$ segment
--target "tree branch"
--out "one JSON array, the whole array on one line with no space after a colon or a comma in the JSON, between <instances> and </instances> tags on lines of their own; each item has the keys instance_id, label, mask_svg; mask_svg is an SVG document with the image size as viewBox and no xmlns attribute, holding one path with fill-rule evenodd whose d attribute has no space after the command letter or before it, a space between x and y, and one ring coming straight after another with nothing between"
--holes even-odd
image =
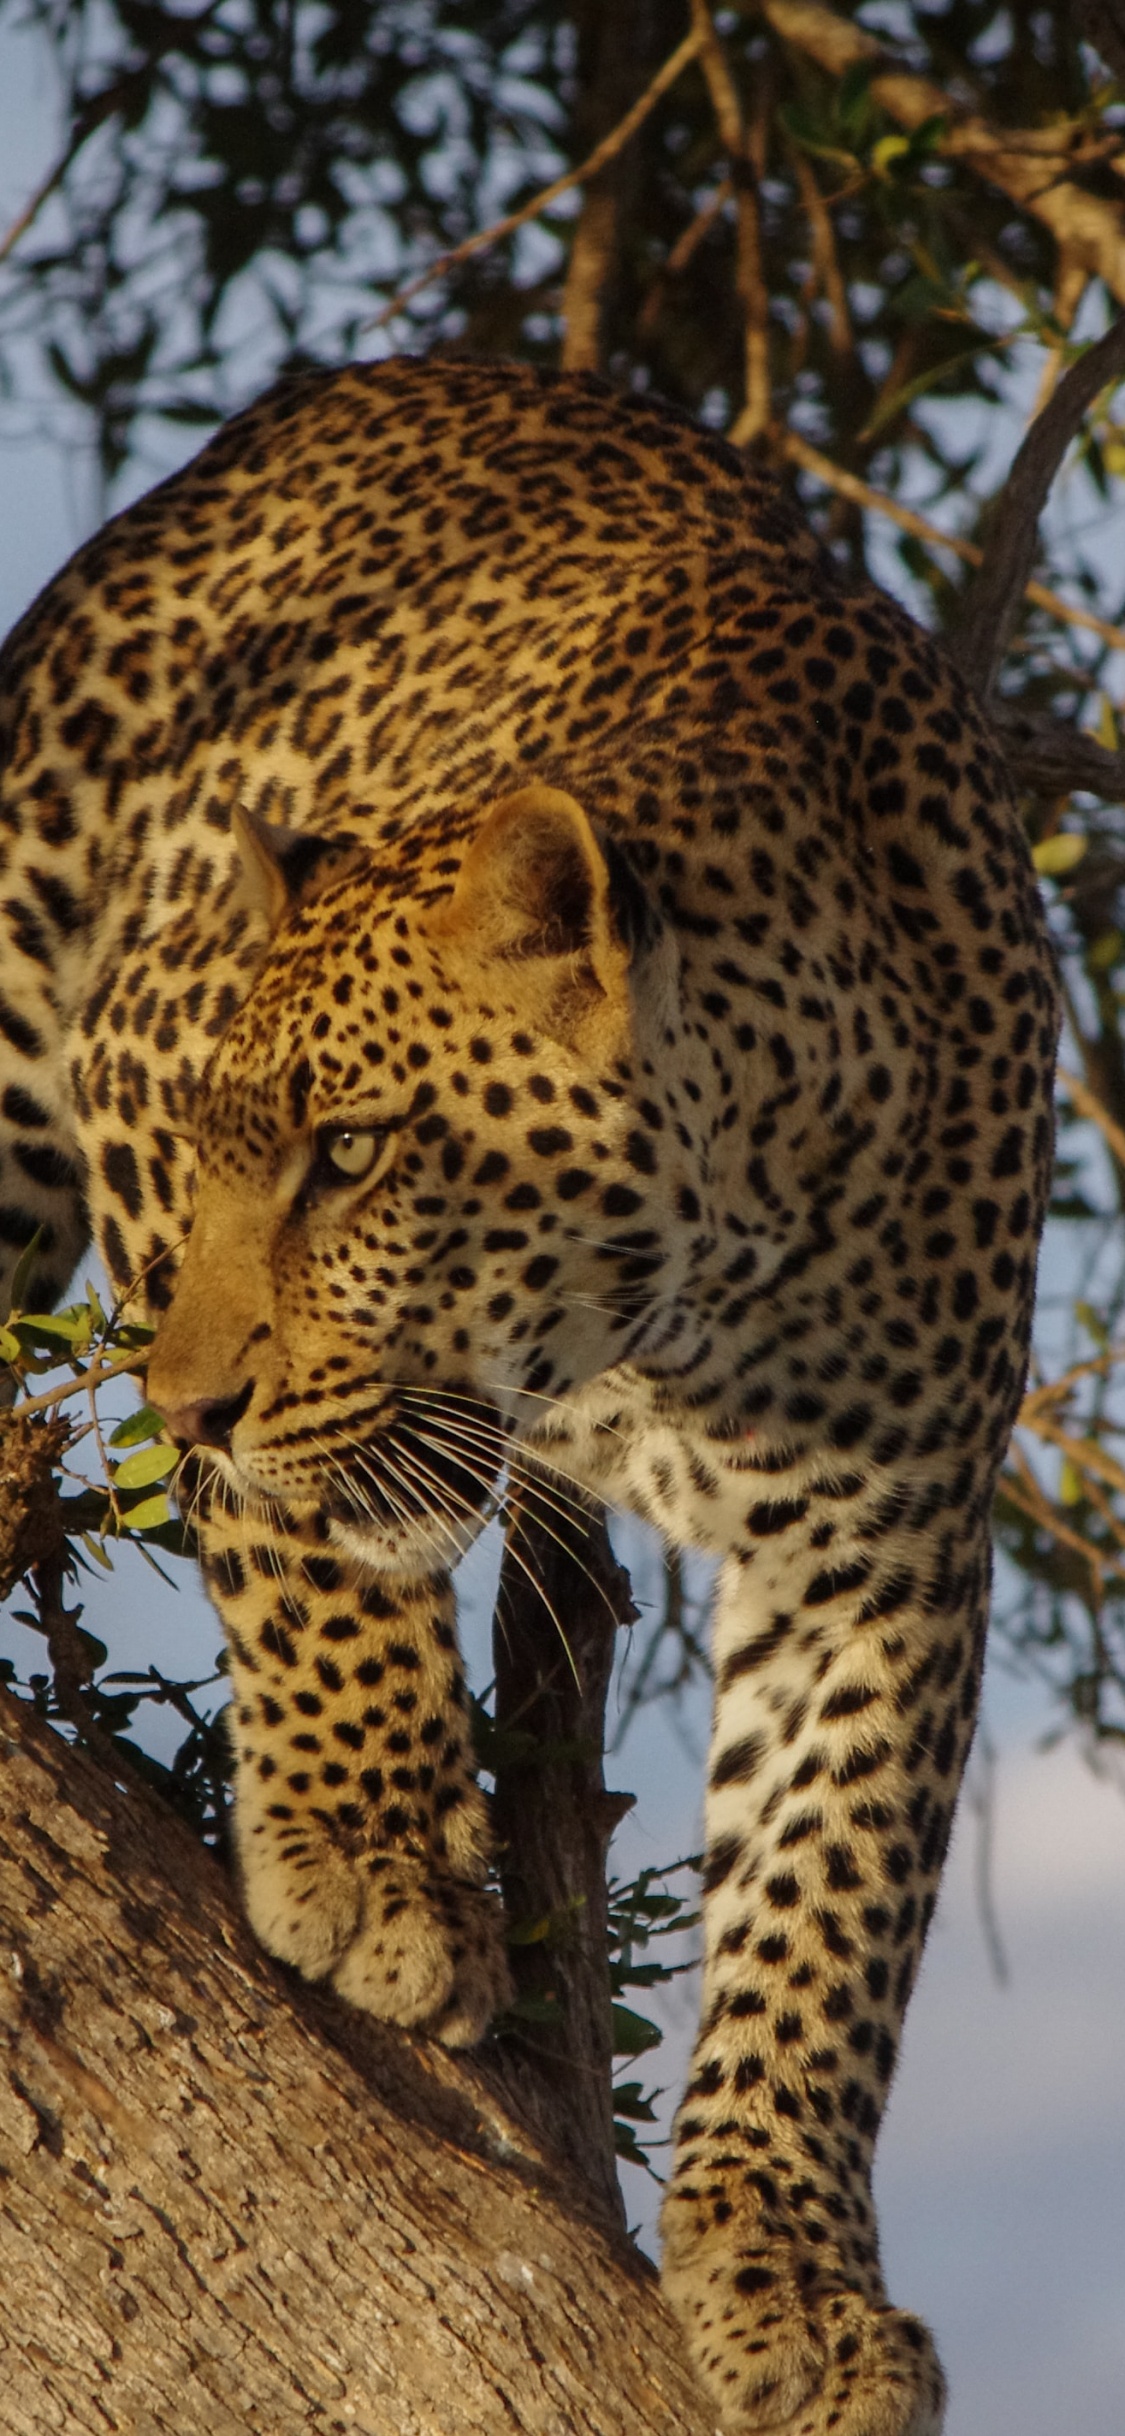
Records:
<instances>
[{"instance_id":1,"label":"tree branch","mask_svg":"<svg viewBox=\"0 0 1125 2436\"><path fill-rule=\"evenodd\" d=\"M735 446L748 446L767 429L770 417L769 300L763 270L757 180L736 87L723 46L713 24L707 0L691 0L693 28L701 44L700 62L711 99L720 139L729 162L736 204L737 248L737 290L743 314L744 344L744 403L729 436Z\"/></svg>"},{"instance_id":2,"label":"tree branch","mask_svg":"<svg viewBox=\"0 0 1125 2436\"><path fill-rule=\"evenodd\" d=\"M65 148L0 240L0 265L7 261L16 244L34 222L43 206L62 183L77 156L93 133L111 117L128 110L135 97L144 91L151 65L150 59L142 69L131 71L85 102L76 117Z\"/></svg>"},{"instance_id":3,"label":"tree branch","mask_svg":"<svg viewBox=\"0 0 1125 2436\"><path fill-rule=\"evenodd\" d=\"M780 438L782 456L815 476L829 488L888 519L932 547L945 549L969 565L980 566L985 554L979 545L942 530L921 514L840 467L796 432L788 430ZM1053 590L1035 581L1025 584L1025 597L1061 620L1097 635L1114 649L1125 651L1125 627L1117 626L1069 602Z\"/></svg>"},{"instance_id":4,"label":"tree branch","mask_svg":"<svg viewBox=\"0 0 1125 2436\"><path fill-rule=\"evenodd\" d=\"M978 574L969 586L950 644L983 700L988 699L1009 644L1037 548L1039 519L1056 474L1093 401L1104 387L1125 377L1125 314L1100 339L1073 362L1026 433L1006 481L989 511L986 540Z\"/></svg>"},{"instance_id":5,"label":"tree branch","mask_svg":"<svg viewBox=\"0 0 1125 2436\"><path fill-rule=\"evenodd\" d=\"M1121 1176L1125 1176L1125 1129L1116 1122L1097 1096L1083 1080L1061 1064L1057 1070L1057 1081L1070 1100L1078 1116L1094 1123L1102 1133Z\"/></svg>"},{"instance_id":6,"label":"tree branch","mask_svg":"<svg viewBox=\"0 0 1125 2436\"><path fill-rule=\"evenodd\" d=\"M621 231L631 216L623 184L623 171L636 161L636 148L620 147L611 160L585 180L582 211L574 231L563 294L564 329L560 360L564 369L601 371L603 363L603 329L618 274ZM581 140L600 139L622 122L623 110L642 70L649 11L636 0L599 0L580 17L576 136ZM594 53L588 74L584 63L587 48Z\"/></svg>"},{"instance_id":7,"label":"tree branch","mask_svg":"<svg viewBox=\"0 0 1125 2436\"><path fill-rule=\"evenodd\" d=\"M1048 715L1031 714L993 694L985 707L1017 789L1046 798L1055 798L1080 790L1112 803L1125 803L1125 752L1108 750L1089 734Z\"/></svg>"},{"instance_id":8,"label":"tree branch","mask_svg":"<svg viewBox=\"0 0 1125 2436\"><path fill-rule=\"evenodd\" d=\"M422 291L453 268L499 242L535 218L564 193L595 178L631 138L702 47L702 35L693 29L664 63L643 94L614 129L598 144L584 162L545 186L522 207L444 253L390 299L380 312L362 326L367 330L379 330Z\"/></svg>"},{"instance_id":9,"label":"tree branch","mask_svg":"<svg viewBox=\"0 0 1125 2436\"><path fill-rule=\"evenodd\" d=\"M829 307L829 341L833 351L839 357L849 356L854 345L846 283L839 263L831 214L807 156L798 144L791 142L787 147L809 226L812 256L810 289L818 285Z\"/></svg>"},{"instance_id":10,"label":"tree branch","mask_svg":"<svg viewBox=\"0 0 1125 2436\"><path fill-rule=\"evenodd\" d=\"M508 1541L494 1622L497 1740L495 1812L506 1913L513 1926L538 1932L511 1951L517 1997L545 2015L503 2042L522 2101L533 2100L554 2142L623 2223L614 2146L612 2086L612 2002L607 1960L606 1853L612 1834L633 1798L606 1792L602 1767L606 1702L614 1660L617 1629L635 1618L628 1577L615 1562L602 1515L592 1511L587 1526L555 1517L549 1530L534 1520L534 1501L517 1514Z\"/></svg>"},{"instance_id":11,"label":"tree branch","mask_svg":"<svg viewBox=\"0 0 1125 2436\"><path fill-rule=\"evenodd\" d=\"M1090 735L1048 715L1030 713L992 693L987 700L988 714L1017 788L1053 798L1079 790L1112 802L1125 802L1125 752L1110 751ZM914 511L838 466L793 431L781 436L781 454L834 490L862 506L885 516L932 547L944 548L971 565L981 566L985 555L979 546L948 534ZM1031 581L1023 586L1024 596L1062 620L1095 632L1116 650L1125 650L1125 631L1073 606L1046 587ZM952 648L980 691L977 672L966 654L960 625Z\"/></svg>"},{"instance_id":12,"label":"tree branch","mask_svg":"<svg viewBox=\"0 0 1125 2436\"><path fill-rule=\"evenodd\" d=\"M978 115L958 112L941 86L896 66L880 39L817 0L763 0L764 13L780 38L836 77L863 61L887 63L871 82L872 97L901 125L911 131L935 116L948 121L935 149L942 158L959 159L1047 227L1062 250L1082 264L1088 276L1098 276L1118 302L1125 304L1125 214L1119 204L1103 201L1074 184L1067 174L1072 165L1064 128L1021 130L995 127Z\"/></svg>"},{"instance_id":13,"label":"tree branch","mask_svg":"<svg viewBox=\"0 0 1125 2436\"><path fill-rule=\"evenodd\" d=\"M588 2194L545 2156L482 2065L382 2028L275 1967L254 1945L218 1865L143 1786L121 1787L17 1702L2 1695L0 1800L0 2155L4 2177L4 2436L158 2428L164 2436L246 2436L411 2429L411 2436L540 2436L579 2426L606 2436L712 2436L714 2413L697 2395L649 2264L598 2220Z\"/></svg>"}]
</instances>

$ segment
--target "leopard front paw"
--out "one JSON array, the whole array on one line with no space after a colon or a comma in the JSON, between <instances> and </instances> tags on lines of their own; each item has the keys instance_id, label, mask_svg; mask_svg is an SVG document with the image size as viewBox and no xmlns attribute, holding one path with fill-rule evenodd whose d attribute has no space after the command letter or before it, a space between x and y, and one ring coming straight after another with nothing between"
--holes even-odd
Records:
<instances>
[{"instance_id":1,"label":"leopard front paw","mask_svg":"<svg viewBox=\"0 0 1125 2436\"><path fill-rule=\"evenodd\" d=\"M411 1856L376 1853L367 1857L363 1869L363 1912L356 1934L331 1975L335 1989L358 2008L437 2038L453 2048L473 2044L482 2036L493 2016L511 2001L512 1991L505 1948L503 1914L497 1897L488 1890L442 1875Z\"/></svg>"},{"instance_id":2,"label":"leopard front paw","mask_svg":"<svg viewBox=\"0 0 1125 2436\"><path fill-rule=\"evenodd\" d=\"M241 1849L244 1901L251 1925L266 1949L311 1980L328 1980L350 2003L380 2019L423 2032L453 2047L479 2041L492 2017L512 2000L499 1898L486 1889L458 1879L415 1855L386 1850L347 1852L319 1828L304 1822L281 1843L246 1836Z\"/></svg>"},{"instance_id":3,"label":"leopard front paw","mask_svg":"<svg viewBox=\"0 0 1125 2436\"><path fill-rule=\"evenodd\" d=\"M682 2321L696 2374L719 2414L721 2427L738 2435L831 2436L941 2436L946 2384L928 2332L919 2320L848 2289L818 2290L815 2270L798 2280L790 2255L773 2247L750 2250L724 2240L718 2227L694 2244L683 2226L667 2246L662 2277L667 2297Z\"/></svg>"},{"instance_id":4,"label":"leopard front paw","mask_svg":"<svg viewBox=\"0 0 1125 2436\"><path fill-rule=\"evenodd\" d=\"M307 1829L281 1844L246 1833L244 1823L236 1811L243 1899L250 1925L266 1950L314 1982L328 1977L356 1937L363 1912L363 1884L354 1860L319 1829Z\"/></svg>"}]
</instances>

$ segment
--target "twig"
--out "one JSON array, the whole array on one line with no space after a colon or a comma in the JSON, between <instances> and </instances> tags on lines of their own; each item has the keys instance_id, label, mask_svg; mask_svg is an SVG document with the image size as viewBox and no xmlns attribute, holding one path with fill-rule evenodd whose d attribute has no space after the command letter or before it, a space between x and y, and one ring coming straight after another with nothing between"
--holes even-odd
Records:
<instances>
[{"instance_id":1,"label":"twig","mask_svg":"<svg viewBox=\"0 0 1125 2436\"><path fill-rule=\"evenodd\" d=\"M837 465L791 429L781 437L782 455L819 478L825 485L870 510L882 514L930 546L946 549L969 565L979 566L984 555L979 545L944 531L916 512ZM1125 651L1125 630L1065 601L1062 596L1035 581L1025 585L1025 597L1065 622L1094 633L1116 650Z\"/></svg>"},{"instance_id":2,"label":"twig","mask_svg":"<svg viewBox=\"0 0 1125 2436\"><path fill-rule=\"evenodd\" d=\"M976 1740L976 1765L967 1788L970 1805L976 1817L975 1874L978 1912L987 1954L997 1985L1006 1986L1009 1980L1009 1971L997 1915L993 1877L996 1774L997 1754L983 1721Z\"/></svg>"},{"instance_id":3,"label":"twig","mask_svg":"<svg viewBox=\"0 0 1125 2436\"><path fill-rule=\"evenodd\" d=\"M120 1530L122 1519L122 1513L112 1468L103 1435L97 1401L97 1383L88 1367L85 1377L90 1414L90 1425L95 1436L96 1446L104 1477L109 1504L115 1526Z\"/></svg>"},{"instance_id":4,"label":"twig","mask_svg":"<svg viewBox=\"0 0 1125 2436\"><path fill-rule=\"evenodd\" d=\"M693 25L701 45L701 66L708 88L721 142L730 163L737 215L737 288L743 314L745 402L729 435L736 446L749 445L767 429L770 416L770 383L768 333L769 299L763 275L757 183L736 86L722 44L712 22L708 0L691 0Z\"/></svg>"},{"instance_id":5,"label":"twig","mask_svg":"<svg viewBox=\"0 0 1125 2436\"><path fill-rule=\"evenodd\" d=\"M522 207L440 255L363 326L366 330L379 330L422 291L453 268L499 242L542 213L556 198L593 178L622 149L702 47L702 35L694 28L664 63L643 94L614 129L594 149L584 162L544 187Z\"/></svg>"},{"instance_id":6,"label":"twig","mask_svg":"<svg viewBox=\"0 0 1125 2436\"><path fill-rule=\"evenodd\" d=\"M654 279L638 318L638 333L648 336L659 318L667 283L681 274L718 216L733 195L733 180L728 176L722 180L712 196L698 211L678 239Z\"/></svg>"},{"instance_id":7,"label":"twig","mask_svg":"<svg viewBox=\"0 0 1125 2436\"><path fill-rule=\"evenodd\" d=\"M1009 1465L1002 1477L1003 1494L1035 1525L1078 1555L1090 1574L1095 1606L1100 1604L1104 1595L1106 1573L1113 1579L1125 1578L1125 1569L1111 1562L1106 1565L1096 1547L1063 1522L1056 1508L1050 1503L1021 1450L1013 1448Z\"/></svg>"},{"instance_id":8,"label":"twig","mask_svg":"<svg viewBox=\"0 0 1125 2436\"><path fill-rule=\"evenodd\" d=\"M1068 1398L1080 1380L1095 1376L1103 1378L1125 1361L1125 1345L1115 1345L1107 1348L1104 1352L1073 1364L1056 1379L1043 1382L1025 1395L1018 1414L1016 1427L1034 1427L1040 1411Z\"/></svg>"},{"instance_id":9,"label":"twig","mask_svg":"<svg viewBox=\"0 0 1125 2436\"><path fill-rule=\"evenodd\" d=\"M564 371L600 371L602 360L601 336L605 294L617 250L619 208L617 194L602 184L587 194L572 244L563 295L564 333L560 359Z\"/></svg>"},{"instance_id":10,"label":"twig","mask_svg":"<svg viewBox=\"0 0 1125 2436\"><path fill-rule=\"evenodd\" d=\"M812 280L819 283L829 307L829 342L835 354L843 356L851 353L853 342L846 286L839 263L830 211L808 158L798 145L790 144L789 151L802 202L809 224L813 255Z\"/></svg>"},{"instance_id":11,"label":"twig","mask_svg":"<svg viewBox=\"0 0 1125 2436\"><path fill-rule=\"evenodd\" d=\"M21 1399L16 1409L23 1416L51 1411L70 1397L86 1388L100 1387L109 1378L138 1371L142 1349L138 1348L112 1361L103 1361L99 1356L84 1370L78 1372L63 1386L36 1396Z\"/></svg>"},{"instance_id":12,"label":"twig","mask_svg":"<svg viewBox=\"0 0 1125 2436\"><path fill-rule=\"evenodd\" d=\"M1057 1078L1071 1100L1078 1114L1094 1123L1101 1132L1119 1165L1125 1172L1125 1130L1116 1122L1086 1083L1066 1068L1058 1066Z\"/></svg>"},{"instance_id":13,"label":"twig","mask_svg":"<svg viewBox=\"0 0 1125 2436\"><path fill-rule=\"evenodd\" d=\"M7 260L19 239L33 223L42 207L61 182L74 156L75 146L71 143L16 217L0 241L0 265Z\"/></svg>"},{"instance_id":14,"label":"twig","mask_svg":"<svg viewBox=\"0 0 1125 2436\"><path fill-rule=\"evenodd\" d=\"M1035 1423L1025 1423L1043 1443L1053 1447L1068 1458L1077 1472L1087 1472L1120 1494L1125 1491L1125 1469L1094 1440L1077 1438L1044 1415Z\"/></svg>"},{"instance_id":15,"label":"twig","mask_svg":"<svg viewBox=\"0 0 1125 2436\"><path fill-rule=\"evenodd\" d=\"M78 153L96 129L125 106L141 72L134 71L89 100L78 114L68 143L52 168L0 240L0 266L6 261L20 238L33 223L44 204L61 184Z\"/></svg>"},{"instance_id":16,"label":"twig","mask_svg":"<svg viewBox=\"0 0 1125 2436\"><path fill-rule=\"evenodd\" d=\"M987 538L979 573L970 585L952 644L963 668L985 701L991 692L1025 594L1038 540L1038 522L1056 473L1094 398L1108 385L1125 378L1125 314L1072 364L1028 430L990 513Z\"/></svg>"}]
</instances>

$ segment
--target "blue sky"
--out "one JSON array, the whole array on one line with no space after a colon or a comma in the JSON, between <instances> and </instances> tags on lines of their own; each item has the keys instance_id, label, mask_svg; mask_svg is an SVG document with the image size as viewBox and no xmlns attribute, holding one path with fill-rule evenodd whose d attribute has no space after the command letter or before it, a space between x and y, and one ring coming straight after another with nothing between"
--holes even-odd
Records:
<instances>
[{"instance_id":1,"label":"blue sky","mask_svg":"<svg viewBox=\"0 0 1125 2436\"><path fill-rule=\"evenodd\" d=\"M1121 2436L1125 2367L1125 1790L1109 1777L1096 1778L1072 1746L1038 1750L1049 1723L1041 1694L991 1668L985 1710L997 1754L992 1892L1010 1973L1002 1987L991 1971L976 1898L977 1822L964 1804L882 2141L877 2175L886 2270L891 2294L933 2323L953 2388L947 2436ZM92 470L66 438L57 408L0 403L0 631L6 628L89 529L96 496ZM611 1780L639 1797L615 1849L619 1874L670 1861L699 1845L699 1771L684 1744L699 1752L706 1740L706 1700L697 1696L685 1712L683 1741L670 1717L649 1712L611 1767ZM86 1621L110 1643L116 1664L206 1672L218 1641L215 1618L192 1583L172 1595L135 1558L92 1592ZM0 229L6 227L52 159L56 140L51 87L27 39L0 35ZM665 2007L669 2033L653 2070L674 2086L682 2074L691 2033L695 1983L678 1982ZM484 1549L467 1566L463 1592L481 1675L492 1560ZM653 2217L651 2186L629 2174L628 2207L647 2233ZM4 1642L26 1663L42 1663L38 1647L17 1630ZM637 1569L642 1596L656 1572L650 1553Z\"/></svg>"}]
</instances>

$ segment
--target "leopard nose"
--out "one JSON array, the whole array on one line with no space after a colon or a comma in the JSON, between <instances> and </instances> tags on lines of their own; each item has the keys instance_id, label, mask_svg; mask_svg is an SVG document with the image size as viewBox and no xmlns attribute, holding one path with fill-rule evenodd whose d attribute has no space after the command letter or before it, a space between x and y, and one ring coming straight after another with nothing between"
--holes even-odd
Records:
<instances>
[{"instance_id":1,"label":"leopard nose","mask_svg":"<svg viewBox=\"0 0 1125 2436\"><path fill-rule=\"evenodd\" d=\"M246 1411L252 1398L255 1382L251 1378L238 1394L219 1399L202 1399L164 1412L165 1423L173 1437L191 1444L206 1445L229 1451L233 1430Z\"/></svg>"}]
</instances>

